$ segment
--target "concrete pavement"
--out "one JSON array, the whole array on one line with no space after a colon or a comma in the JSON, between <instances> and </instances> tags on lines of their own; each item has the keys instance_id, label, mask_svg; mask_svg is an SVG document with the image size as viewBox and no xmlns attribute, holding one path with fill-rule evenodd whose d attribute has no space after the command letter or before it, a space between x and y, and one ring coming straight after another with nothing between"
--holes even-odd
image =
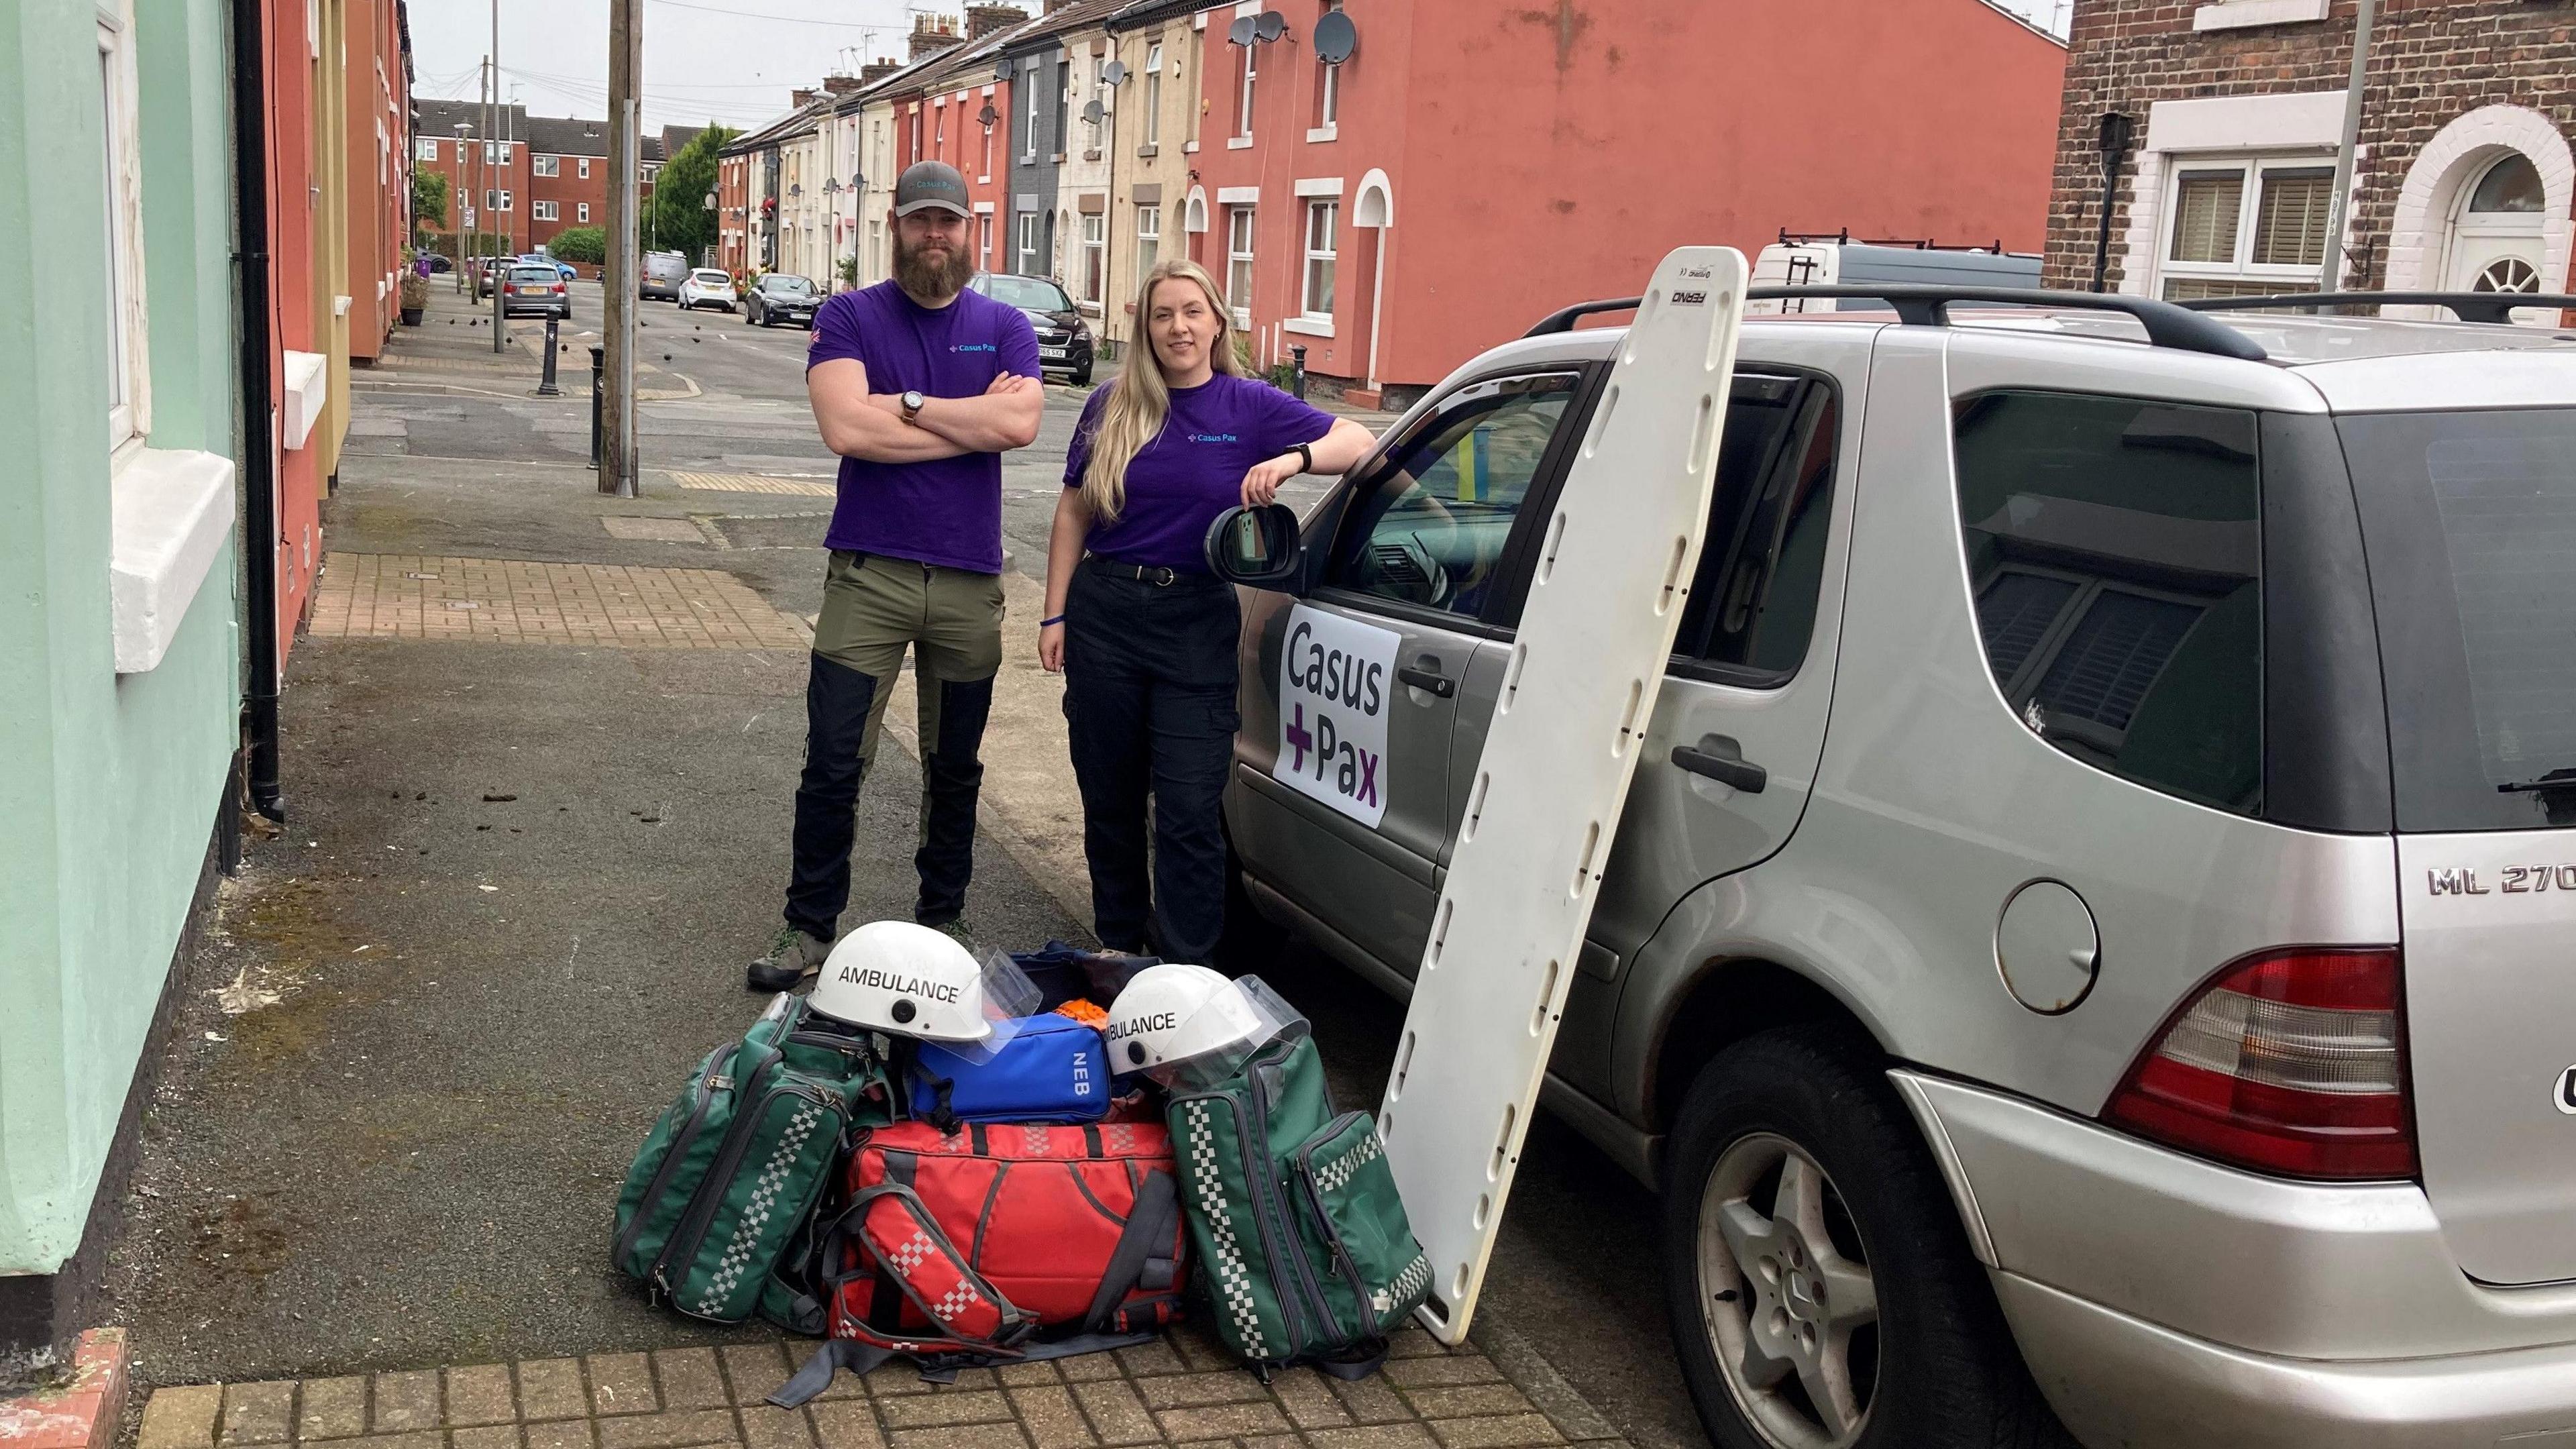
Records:
<instances>
[{"instance_id":1,"label":"concrete pavement","mask_svg":"<svg viewBox=\"0 0 2576 1449\"><path fill-rule=\"evenodd\" d=\"M152 1110L116 1287L144 1383L241 1383L767 1342L765 1331L717 1331L649 1309L603 1262L610 1203L632 1148L689 1063L753 1011L738 971L774 918L785 867L787 803L803 747L801 621L817 608L830 469L801 398L804 334L647 305L650 330L675 336L666 398L644 403L645 497L601 499L586 468L587 399L533 399L534 356L487 375L403 363L480 360L441 320L465 309L434 290L430 327L401 336L395 365L365 375L328 525L332 560L313 634L296 645L285 706L290 824L225 891L208 947L182 984L178 1057ZM1701 1442L1662 1336L1651 1199L1550 1118L1535 1124L1476 1334L1480 1350L1568 1439L1615 1435L1658 1448ZM1042 441L1006 463L1011 611L968 925L983 939L1015 945L1083 935L1088 913L1056 680L1034 668L1035 578L1079 393L1051 386ZM1288 947L1255 964L1313 1016L1344 1101L1375 1099L1401 1016L1395 1004L1313 954ZM917 767L891 747L863 796L853 921L907 910ZM451 1449L485 1449L458 1420L439 1421ZM515 1443L542 1441L523 1400Z\"/></svg>"}]
</instances>

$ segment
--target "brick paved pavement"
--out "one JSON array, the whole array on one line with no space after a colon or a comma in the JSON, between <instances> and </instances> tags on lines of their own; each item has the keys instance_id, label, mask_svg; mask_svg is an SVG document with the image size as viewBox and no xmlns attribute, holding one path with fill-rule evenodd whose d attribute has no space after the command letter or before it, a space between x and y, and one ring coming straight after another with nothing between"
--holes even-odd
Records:
<instances>
[{"instance_id":1,"label":"brick paved pavement","mask_svg":"<svg viewBox=\"0 0 2576 1449\"><path fill-rule=\"evenodd\" d=\"M821 497L837 497L837 486L830 482L772 477L750 474L673 471L669 476L678 487L691 490Z\"/></svg>"},{"instance_id":2,"label":"brick paved pavement","mask_svg":"<svg viewBox=\"0 0 2576 1449\"><path fill-rule=\"evenodd\" d=\"M732 575L718 570L658 568L479 558L331 552L316 592L310 633L321 638L473 639L494 642L619 646L629 648L806 649L811 636L801 621L776 609Z\"/></svg>"},{"instance_id":3,"label":"brick paved pavement","mask_svg":"<svg viewBox=\"0 0 2576 1449\"><path fill-rule=\"evenodd\" d=\"M1158 1343L1110 1354L960 1373L953 1384L932 1386L900 1362L861 1378L845 1372L822 1398L798 1411L763 1404L810 1345L775 1341L294 1381L164 1387L150 1399L136 1449L241 1449L332 1444L350 1449L1111 1449L1175 1444L1228 1449L1520 1449L1520 1445L1626 1449L1619 1440L1573 1438L1607 1429L1579 1403L1549 1412L1524 1395L1478 1350L1447 1351L1418 1330L1407 1330L1381 1374L1349 1384L1298 1368L1264 1385L1196 1330L1185 1327Z\"/></svg>"}]
</instances>

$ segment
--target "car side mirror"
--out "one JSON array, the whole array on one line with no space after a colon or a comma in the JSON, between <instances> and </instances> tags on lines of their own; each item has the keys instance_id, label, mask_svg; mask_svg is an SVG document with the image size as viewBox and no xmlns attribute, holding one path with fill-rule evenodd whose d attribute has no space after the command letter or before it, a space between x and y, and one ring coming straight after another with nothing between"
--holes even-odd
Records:
<instances>
[{"instance_id":1,"label":"car side mirror","mask_svg":"<svg viewBox=\"0 0 2576 1449\"><path fill-rule=\"evenodd\" d=\"M1274 590L1291 587L1302 573L1302 541L1297 516L1289 506L1275 503L1255 508L1230 508L1217 517L1205 537L1204 552L1210 571L1227 582L1249 587Z\"/></svg>"}]
</instances>

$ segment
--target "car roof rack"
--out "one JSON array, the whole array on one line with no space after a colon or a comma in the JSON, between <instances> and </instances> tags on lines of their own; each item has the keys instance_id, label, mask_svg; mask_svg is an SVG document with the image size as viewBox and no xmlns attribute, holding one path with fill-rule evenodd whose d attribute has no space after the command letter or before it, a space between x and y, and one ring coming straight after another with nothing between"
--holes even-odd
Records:
<instances>
[{"instance_id":1,"label":"car roof rack","mask_svg":"<svg viewBox=\"0 0 2576 1449\"><path fill-rule=\"evenodd\" d=\"M2450 309L2460 321L2475 324L2511 325L2510 312L2521 307L2576 308L2576 295L2499 292L2362 292L2323 292L2198 299L2175 304L2195 312L2261 310L2368 305L2440 306Z\"/></svg>"},{"instance_id":2,"label":"car roof rack","mask_svg":"<svg viewBox=\"0 0 2576 1449\"><path fill-rule=\"evenodd\" d=\"M1949 307L1962 304L2112 311L2129 315L2141 324L2151 345L2249 361L2264 361L2268 356L2261 346L2234 329L2175 303L2135 295L1925 284L1749 287L1748 300L1828 299L1879 300L1893 307L1903 325L1946 327ZM1533 337L1570 332L1582 317L1632 309L1642 304L1642 297L1588 301L1552 312L1523 335Z\"/></svg>"}]
</instances>

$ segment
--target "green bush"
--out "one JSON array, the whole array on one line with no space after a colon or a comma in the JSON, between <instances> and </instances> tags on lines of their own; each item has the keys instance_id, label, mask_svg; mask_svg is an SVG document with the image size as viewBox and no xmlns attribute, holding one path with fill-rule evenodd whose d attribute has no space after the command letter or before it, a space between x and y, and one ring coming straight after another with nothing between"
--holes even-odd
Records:
<instances>
[{"instance_id":1,"label":"green bush","mask_svg":"<svg viewBox=\"0 0 2576 1449\"><path fill-rule=\"evenodd\" d=\"M575 227L557 233L548 244L551 254L562 261L595 265L605 264L605 229L598 227Z\"/></svg>"}]
</instances>

